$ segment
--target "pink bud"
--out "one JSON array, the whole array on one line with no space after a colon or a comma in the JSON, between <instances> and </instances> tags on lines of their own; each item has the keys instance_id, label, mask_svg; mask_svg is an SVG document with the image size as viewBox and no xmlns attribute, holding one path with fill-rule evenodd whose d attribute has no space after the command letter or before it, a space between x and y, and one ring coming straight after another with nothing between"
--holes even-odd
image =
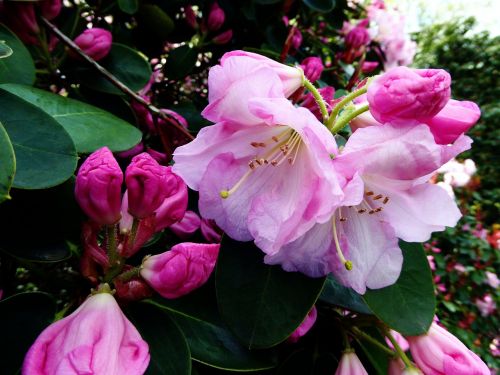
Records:
<instances>
[{"instance_id":1,"label":"pink bud","mask_svg":"<svg viewBox=\"0 0 500 375\"><path fill-rule=\"evenodd\" d=\"M107 56L111 49L112 45L112 34L107 30L100 28L94 28L86 30L73 41L79 46L81 50L92 58L97 61L102 59Z\"/></svg>"},{"instance_id":2,"label":"pink bud","mask_svg":"<svg viewBox=\"0 0 500 375\"><path fill-rule=\"evenodd\" d=\"M155 229L157 232L169 227L183 218L186 212L188 201L188 193L187 186L181 178L173 173L171 174L176 178L172 182L173 186L172 190L172 194L165 198L165 199L155 212Z\"/></svg>"},{"instance_id":3,"label":"pink bud","mask_svg":"<svg viewBox=\"0 0 500 375\"><path fill-rule=\"evenodd\" d=\"M318 105L315 100L312 94L308 92L308 94L304 96L302 102L299 104L302 106L309 109L318 119L318 120L323 121L322 115ZM328 110L330 110L334 99L335 89L329 85L318 89L326 104Z\"/></svg>"},{"instance_id":4,"label":"pink bud","mask_svg":"<svg viewBox=\"0 0 500 375\"><path fill-rule=\"evenodd\" d=\"M209 31L216 31L220 29L223 24L225 20L225 14L223 10L219 6L216 0L211 6L207 22L207 27Z\"/></svg>"},{"instance_id":5,"label":"pink bud","mask_svg":"<svg viewBox=\"0 0 500 375\"><path fill-rule=\"evenodd\" d=\"M143 262L143 268L140 272L141 276L147 281L149 285L165 298L176 298L187 294L203 285L208 279L215 266L220 246L219 244L209 244L181 243L174 246L171 250L158 255L151 256Z\"/></svg>"},{"instance_id":6,"label":"pink bud","mask_svg":"<svg viewBox=\"0 0 500 375\"><path fill-rule=\"evenodd\" d=\"M131 215L140 219L144 218L153 214L168 196L172 195L177 186L177 179L173 174L170 167L166 167L162 166L147 153L141 153L133 158L126 170L125 177L125 181L128 193L128 210Z\"/></svg>"},{"instance_id":7,"label":"pink bud","mask_svg":"<svg viewBox=\"0 0 500 375\"><path fill-rule=\"evenodd\" d=\"M196 16L191 5L186 5L184 8L184 12L186 21L191 28L196 29L198 28L198 24L196 20Z\"/></svg>"},{"instance_id":8,"label":"pink bud","mask_svg":"<svg viewBox=\"0 0 500 375\"><path fill-rule=\"evenodd\" d=\"M292 343L296 343L300 338L307 334L307 332L311 329L315 322L317 318L317 311L315 306L314 305L304 320L294 332L289 336L288 341Z\"/></svg>"},{"instance_id":9,"label":"pink bud","mask_svg":"<svg viewBox=\"0 0 500 375\"><path fill-rule=\"evenodd\" d=\"M120 218L121 194L121 187L123 180L123 174L111 151L107 147L103 147L90 155L81 166L76 179L75 193L76 199L80 206L87 216L100 225L111 225L116 223Z\"/></svg>"},{"instance_id":10,"label":"pink bud","mask_svg":"<svg viewBox=\"0 0 500 375\"><path fill-rule=\"evenodd\" d=\"M126 303L140 300L151 297L153 295L153 291L145 281L139 277L135 277L130 280L124 282L118 277L113 281L116 292L115 297L121 302Z\"/></svg>"},{"instance_id":11,"label":"pink bud","mask_svg":"<svg viewBox=\"0 0 500 375\"><path fill-rule=\"evenodd\" d=\"M375 61L364 61L361 68L361 71L366 74L367 73L369 73L373 71L378 67L379 63Z\"/></svg>"},{"instance_id":12,"label":"pink bud","mask_svg":"<svg viewBox=\"0 0 500 375\"><path fill-rule=\"evenodd\" d=\"M345 37L346 49L358 50L370 43L370 36L367 29L363 26L357 25L349 31Z\"/></svg>"},{"instance_id":13,"label":"pink bud","mask_svg":"<svg viewBox=\"0 0 500 375\"><path fill-rule=\"evenodd\" d=\"M412 356L418 366L425 374L448 375L489 375L490 371L484 362L453 335L434 322L427 333L423 335L407 338L409 342Z\"/></svg>"},{"instance_id":14,"label":"pink bud","mask_svg":"<svg viewBox=\"0 0 500 375\"><path fill-rule=\"evenodd\" d=\"M481 114L479 107L474 102L468 101L459 101L451 99L447 103L442 110L426 122L434 136L436 143L443 144L453 143L458 137L468 131L478 120Z\"/></svg>"},{"instance_id":15,"label":"pink bud","mask_svg":"<svg viewBox=\"0 0 500 375\"><path fill-rule=\"evenodd\" d=\"M233 32L232 29L230 29L214 37L212 40L214 44L221 45L226 44L230 42L233 36Z\"/></svg>"},{"instance_id":16,"label":"pink bud","mask_svg":"<svg viewBox=\"0 0 500 375\"><path fill-rule=\"evenodd\" d=\"M24 360L22 371L23 375L60 374L84 374L134 375L143 374L147 369L150 359L148 344L141 337L138 331L125 316L111 294L107 293L98 293L91 296L75 311L70 315L48 326L38 337L29 350Z\"/></svg>"},{"instance_id":17,"label":"pink bud","mask_svg":"<svg viewBox=\"0 0 500 375\"><path fill-rule=\"evenodd\" d=\"M353 350L345 350L340 360L339 365L334 375L368 375L368 374L361 362Z\"/></svg>"},{"instance_id":18,"label":"pink bud","mask_svg":"<svg viewBox=\"0 0 500 375\"><path fill-rule=\"evenodd\" d=\"M171 225L170 228L180 239L185 240L192 236L200 227L201 221L200 217L196 213L192 211L186 211L184 217L179 221Z\"/></svg>"},{"instance_id":19,"label":"pink bud","mask_svg":"<svg viewBox=\"0 0 500 375\"><path fill-rule=\"evenodd\" d=\"M446 104L450 98L451 77L446 71L439 69L412 69L405 67L396 67L376 78L368 87L367 96L371 113L376 120L382 123L409 123L418 124L435 116Z\"/></svg>"},{"instance_id":20,"label":"pink bud","mask_svg":"<svg viewBox=\"0 0 500 375\"><path fill-rule=\"evenodd\" d=\"M392 336L396 341L400 347L403 351L407 351L409 349L409 345L407 341L400 333L393 330L390 330L390 332ZM390 340L387 338L386 337L386 342L390 348L394 349L394 347Z\"/></svg>"},{"instance_id":21,"label":"pink bud","mask_svg":"<svg viewBox=\"0 0 500 375\"><path fill-rule=\"evenodd\" d=\"M186 119L183 116L172 110L166 109L161 109L161 112L163 112L171 116L180 124L186 129L188 128L188 123ZM165 120L160 118L159 121L160 126L166 126L170 125L175 122L173 121L175 120Z\"/></svg>"},{"instance_id":22,"label":"pink bud","mask_svg":"<svg viewBox=\"0 0 500 375\"><path fill-rule=\"evenodd\" d=\"M210 220L204 219L202 218L200 227L203 237L210 243L220 243L221 241L223 232L222 231L216 224L214 220L208 219Z\"/></svg>"},{"instance_id":23,"label":"pink bud","mask_svg":"<svg viewBox=\"0 0 500 375\"><path fill-rule=\"evenodd\" d=\"M57 17L61 11L62 7L62 1L60 0L44 0L39 3L40 9L40 11L43 17L48 18L46 19L51 20Z\"/></svg>"},{"instance_id":24,"label":"pink bud","mask_svg":"<svg viewBox=\"0 0 500 375\"><path fill-rule=\"evenodd\" d=\"M314 82L320 78L322 73L324 69L324 66L320 57L316 57L312 56L314 57L309 57L303 60L300 66L303 70L306 77L309 81Z\"/></svg>"}]
</instances>

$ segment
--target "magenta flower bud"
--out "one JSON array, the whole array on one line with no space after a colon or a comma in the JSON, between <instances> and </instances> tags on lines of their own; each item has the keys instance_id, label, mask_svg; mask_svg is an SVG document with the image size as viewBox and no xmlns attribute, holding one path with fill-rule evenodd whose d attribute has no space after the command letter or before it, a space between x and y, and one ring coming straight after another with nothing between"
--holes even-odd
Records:
<instances>
[{"instance_id":1,"label":"magenta flower bud","mask_svg":"<svg viewBox=\"0 0 500 375\"><path fill-rule=\"evenodd\" d=\"M112 34L107 30L100 28L93 28L85 30L82 34L75 38L74 42L79 46L81 50L92 58L97 61L102 59L107 56L111 49L112 45Z\"/></svg>"},{"instance_id":2,"label":"magenta flower bud","mask_svg":"<svg viewBox=\"0 0 500 375\"><path fill-rule=\"evenodd\" d=\"M324 69L324 66L320 57L308 57L302 61L301 65L300 65L304 72L304 74L309 81L314 82L320 78L322 73Z\"/></svg>"},{"instance_id":3,"label":"magenta flower bud","mask_svg":"<svg viewBox=\"0 0 500 375\"><path fill-rule=\"evenodd\" d=\"M129 280L124 282L118 277L113 281L116 292L115 296L120 302L127 303L140 300L151 297L154 292L144 280L139 277L135 277Z\"/></svg>"},{"instance_id":4,"label":"magenta flower bud","mask_svg":"<svg viewBox=\"0 0 500 375\"><path fill-rule=\"evenodd\" d=\"M170 230L178 237L183 240L185 240L192 236L200 227L201 223L201 219L195 212L191 211L186 211L184 217L179 221L175 223L170 226Z\"/></svg>"},{"instance_id":5,"label":"magenta flower bud","mask_svg":"<svg viewBox=\"0 0 500 375\"><path fill-rule=\"evenodd\" d=\"M200 227L203 236L207 242L212 243L220 243L221 241L223 232L222 231L216 224L214 220L208 219L203 219L202 217Z\"/></svg>"},{"instance_id":6,"label":"magenta flower bud","mask_svg":"<svg viewBox=\"0 0 500 375\"><path fill-rule=\"evenodd\" d=\"M187 23L191 28L196 29L198 28L198 24L196 20L196 16L191 5L186 5L184 8L184 12L185 18Z\"/></svg>"},{"instance_id":7,"label":"magenta flower bud","mask_svg":"<svg viewBox=\"0 0 500 375\"><path fill-rule=\"evenodd\" d=\"M458 137L468 131L479 120L481 113L480 109L474 102L468 101L459 101L451 99L447 103L442 110L429 120L425 122L430 128L434 136L436 143L443 144L453 143Z\"/></svg>"},{"instance_id":8,"label":"magenta flower bud","mask_svg":"<svg viewBox=\"0 0 500 375\"><path fill-rule=\"evenodd\" d=\"M297 50L299 49L302 43L303 39L302 34L298 28L294 26L293 29L293 34L291 40L291 45L292 49L296 51Z\"/></svg>"},{"instance_id":9,"label":"magenta flower bud","mask_svg":"<svg viewBox=\"0 0 500 375\"><path fill-rule=\"evenodd\" d=\"M368 373L357 356L354 351L350 350L345 350L339 362L339 365L334 375L368 375Z\"/></svg>"},{"instance_id":10,"label":"magenta flower bud","mask_svg":"<svg viewBox=\"0 0 500 375\"><path fill-rule=\"evenodd\" d=\"M153 214L158 207L162 204L166 197L170 196L177 187L177 180L171 171L171 168L159 165L158 162L147 153L141 153L133 158L126 170L125 177L125 181L128 193L128 210L131 215L140 219L147 217Z\"/></svg>"},{"instance_id":11,"label":"magenta flower bud","mask_svg":"<svg viewBox=\"0 0 500 375\"><path fill-rule=\"evenodd\" d=\"M90 155L81 166L76 178L75 191L76 199L82 209L90 219L101 225L111 225L116 223L120 219L121 195L121 187L123 180L123 174L111 151L107 147L103 147Z\"/></svg>"},{"instance_id":12,"label":"magenta flower bud","mask_svg":"<svg viewBox=\"0 0 500 375\"><path fill-rule=\"evenodd\" d=\"M161 295L166 298L176 298L187 294L203 285L208 279L215 266L220 246L219 244L180 243L174 246L171 250L158 255L151 256L143 262L143 267L140 273L147 283Z\"/></svg>"},{"instance_id":13,"label":"magenta flower bud","mask_svg":"<svg viewBox=\"0 0 500 375\"><path fill-rule=\"evenodd\" d=\"M358 50L370 43L370 36L367 29L363 26L357 25L346 34L345 38L345 42L347 50L348 49Z\"/></svg>"},{"instance_id":14,"label":"magenta flower bud","mask_svg":"<svg viewBox=\"0 0 500 375\"><path fill-rule=\"evenodd\" d=\"M214 44L221 45L226 44L230 42L233 36L233 32L232 29L230 29L214 37L212 40Z\"/></svg>"},{"instance_id":15,"label":"magenta flower bud","mask_svg":"<svg viewBox=\"0 0 500 375\"><path fill-rule=\"evenodd\" d=\"M51 20L57 17L61 11L62 7L62 1L60 0L44 0L39 3L40 9L40 11L43 17L48 18L46 19Z\"/></svg>"},{"instance_id":16,"label":"magenta flower bud","mask_svg":"<svg viewBox=\"0 0 500 375\"><path fill-rule=\"evenodd\" d=\"M317 310L315 306L314 305L304 320L299 326L289 337L287 341L292 343L296 343L299 339L307 334L312 327L316 321L317 317Z\"/></svg>"},{"instance_id":17,"label":"magenta flower bud","mask_svg":"<svg viewBox=\"0 0 500 375\"><path fill-rule=\"evenodd\" d=\"M418 124L430 119L441 111L450 98L451 77L446 71L439 69L412 69L405 67L396 67L376 78L368 87L367 96L371 113L376 120L382 123L407 123Z\"/></svg>"},{"instance_id":18,"label":"magenta flower bud","mask_svg":"<svg viewBox=\"0 0 500 375\"><path fill-rule=\"evenodd\" d=\"M216 0L211 6L207 22L207 27L209 31L215 31L219 30L222 26L225 20L225 13L223 9L219 7L219 6Z\"/></svg>"},{"instance_id":19,"label":"magenta flower bud","mask_svg":"<svg viewBox=\"0 0 500 375\"><path fill-rule=\"evenodd\" d=\"M369 73L373 71L378 67L379 63L375 61L364 61L361 68L361 71L366 74L367 73Z\"/></svg>"},{"instance_id":20,"label":"magenta flower bud","mask_svg":"<svg viewBox=\"0 0 500 375\"><path fill-rule=\"evenodd\" d=\"M421 336L407 337L410 345L410 350L413 358L418 366L425 374L448 375L489 375L490 372L487 366L481 359L454 336L436 323L433 323L427 333Z\"/></svg>"},{"instance_id":21,"label":"magenta flower bud","mask_svg":"<svg viewBox=\"0 0 500 375\"><path fill-rule=\"evenodd\" d=\"M118 375L136 375L143 374L147 369L150 359L148 344L141 337L138 331L125 316L111 294L105 292L92 295L75 311L70 315L52 324L41 333L29 350L24 360L22 371L22 375L63 374L95 374Z\"/></svg>"}]
</instances>

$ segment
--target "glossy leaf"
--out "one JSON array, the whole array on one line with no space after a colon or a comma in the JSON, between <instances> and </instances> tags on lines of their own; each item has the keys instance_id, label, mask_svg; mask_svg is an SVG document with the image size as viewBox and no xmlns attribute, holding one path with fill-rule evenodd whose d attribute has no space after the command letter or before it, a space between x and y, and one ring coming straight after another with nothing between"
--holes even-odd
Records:
<instances>
[{"instance_id":1,"label":"glossy leaf","mask_svg":"<svg viewBox=\"0 0 500 375\"><path fill-rule=\"evenodd\" d=\"M14 178L15 170L15 157L13 147L6 131L2 124L0 122L0 203L6 199L10 198L9 193Z\"/></svg>"},{"instance_id":2,"label":"glossy leaf","mask_svg":"<svg viewBox=\"0 0 500 375\"><path fill-rule=\"evenodd\" d=\"M165 71L167 76L172 79L179 79L183 78L191 72L197 62L198 54L197 50L192 48L187 45L184 45L171 51L168 57Z\"/></svg>"},{"instance_id":3,"label":"glossy leaf","mask_svg":"<svg viewBox=\"0 0 500 375\"><path fill-rule=\"evenodd\" d=\"M0 301L0 330L1 334L0 345L0 361L2 374L16 374L22 364L25 354L38 336L52 321L56 312L56 304L52 297L44 293L34 292L18 294Z\"/></svg>"},{"instance_id":4,"label":"glossy leaf","mask_svg":"<svg viewBox=\"0 0 500 375\"><path fill-rule=\"evenodd\" d=\"M425 333L431 325L435 311L436 302L431 272L423 247L419 244L400 241L400 246L403 252L404 259L402 272L397 282L385 288L374 290L369 290L364 296L365 301L374 314L393 329L405 335L413 336Z\"/></svg>"},{"instance_id":5,"label":"glossy leaf","mask_svg":"<svg viewBox=\"0 0 500 375\"><path fill-rule=\"evenodd\" d=\"M14 149L16 160L16 173L12 187L27 189L42 189L60 184L72 176L76 167L77 157L75 147L71 138L61 125L46 113L30 103L0 88L0 108L8 108L8 111L0 111L0 120L8 134Z\"/></svg>"},{"instance_id":6,"label":"glossy leaf","mask_svg":"<svg viewBox=\"0 0 500 375\"><path fill-rule=\"evenodd\" d=\"M74 141L76 149L79 153L90 153L106 145L113 151L122 151L130 149L141 140L141 132L130 124L106 111L91 105L75 100L56 95L46 91L23 85L9 84L0 85L3 89L31 103L53 117L68 133Z\"/></svg>"},{"instance_id":7,"label":"glossy leaf","mask_svg":"<svg viewBox=\"0 0 500 375\"><path fill-rule=\"evenodd\" d=\"M0 40L6 42L2 46L2 50L7 46L13 52L8 57L0 58L0 83L4 83L8 82L32 85L35 80L35 68L34 63L29 52L21 41L17 37L14 33L5 26L0 23Z\"/></svg>"},{"instance_id":8,"label":"glossy leaf","mask_svg":"<svg viewBox=\"0 0 500 375\"><path fill-rule=\"evenodd\" d=\"M157 5L151 4L142 4L137 15L139 26L143 31L145 35L150 34L154 38L164 41L174 29L174 23L168 14L164 12L162 8Z\"/></svg>"},{"instance_id":9,"label":"glossy leaf","mask_svg":"<svg viewBox=\"0 0 500 375\"><path fill-rule=\"evenodd\" d=\"M2 40L1 42L0 40L0 59L9 57L10 56L13 54L13 50Z\"/></svg>"},{"instance_id":10,"label":"glossy leaf","mask_svg":"<svg viewBox=\"0 0 500 375\"><path fill-rule=\"evenodd\" d=\"M277 364L272 351L262 352L251 351L243 347L225 325L219 317L215 303L215 294L208 285L186 296L172 300L157 298L148 302L156 305L168 313L176 322L182 330L190 346L192 358L198 362L213 367L230 371L257 371L272 368Z\"/></svg>"},{"instance_id":11,"label":"glossy leaf","mask_svg":"<svg viewBox=\"0 0 500 375\"><path fill-rule=\"evenodd\" d=\"M216 273L216 284L218 304L223 318L230 328L245 345L250 348L266 348L274 346L285 340L301 323L316 301L323 287L326 278L310 278L298 272L285 272L278 266L265 265L263 261L263 253L251 242L237 242L226 236L222 242Z\"/></svg>"},{"instance_id":12,"label":"glossy leaf","mask_svg":"<svg viewBox=\"0 0 500 375\"><path fill-rule=\"evenodd\" d=\"M101 65L111 72L117 79L134 91L138 91L146 85L152 73L150 65L144 57L137 51L127 46L117 43L113 43L110 53L104 59L100 61ZM118 89L93 68L83 68L76 73L80 76L82 84L95 90L118 95L123 95L122 91Z\"/></svg>"},{"instance_id":13,"label":"glossy leaf","mask_svg":"<svg viewBox=\"0 0 500 375\"><path fill-rule=\"evenodd\" d=\"M304 4L305 4L312 9L316 11L325 13L330 12L335 8L336 1L334 0L303 0Z\"/></svg>"},{"instance_id":14,"label":"glossy leaf","mask_svg":"<svg viewBox=\"0 0 500 375\"><path fill-rule=\"evenodd\" d=\"M118 0L119 9L128 14L132 14L136 13L139 7L139 5L138 0Z\"/></svg>"},{"instance_id":15,"label":"glossy leaf","mask_svg":"<svg viewBox=\"0 0 500 375\"><path fill-rule=\"evenodd\" d=\"M150 304L145 303L141 303L134 306L130 309L131 319L143 338L149 345L151 360L146 374L153 375L189 375L191 372L191 357L189 348L185 338L181 330L164 311Z\"/></svg>"},{"instance_id":16,"label":"glossy leaf","mask_svg":"<svg viewBox=\"0 0 500 375\"><path fill-rule=\"evenodd\" d=\"M365 314L373 314L362 298L362 296L355 292L352 288L346 287L340 284L329 274L325 283L323 290L319 299L324 302L349 309L349 310Z\"/></svg>"}]
</instances>

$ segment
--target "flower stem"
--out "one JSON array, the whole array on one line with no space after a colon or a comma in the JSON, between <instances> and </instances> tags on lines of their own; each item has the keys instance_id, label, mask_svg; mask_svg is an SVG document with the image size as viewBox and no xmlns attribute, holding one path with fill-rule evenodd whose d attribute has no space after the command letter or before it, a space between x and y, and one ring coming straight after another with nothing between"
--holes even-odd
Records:
<instances>
[{"instance_id":1,"label":"flower stem","mask_svg":"<svg viewBox=\"0 0 500 375\"><path fill-rule=\"evenodd\" d=\"M106 227L107 250L108 254L109 260L111 267L113 267L118 258L117 250L116 235L117 235L116 230L116 225L110 225Z\"/></svg>"},{"instance_id":2,"label":"flower stem","mask_svg":"<svg viewBox=\"0 0 500 375\"><path fill-rule=\"evenodd\" d=\"M119 275L117 278L124 282L128 281L135 277L139 275L141 268L142 267L135 267Z\"/></svg>"},{"instance_id":3,"label":"flower stem","mask_svg":"<svg viewBox=\"0 0 500 375\"><path fill-rule=\"evenodd\" d=\"M359 329L360 328L354 327L353 326L352 330L357 336L369 342L381 350L390 355L393 356L395 355L395 352L381 343L377 340Z\"/></svg>"},{"instance_id":4,"label":"flower stem","mask_svg":"<svg viewBox=\"0 0 500 375\"><path fill-rule=\"evenodd\" d=\"M321 94L318 90L308 79L304 77L303 84L306 89L310 91L314 98L317 104L318 105L322 115L323 121L326 125L326 122L328 118L328 112L325 101L324 100Z\"/></svg>"},{"instance_id":5,"label":"flower stem","mask_svg":"<svg viewBox=\"0 0 500 375\"><path fill-rule=\"evenodd\" d=\"M397 354L402 360L408 368L414 368L413 364L412 363L393 336L391 335L390 330L386 330L385 334L387 337L391 342Z\"/></svg>"},{"instance_id":6,"label":"flower stem","mask_svg":"<svg viewBox=\"0 0 500 375\"><path fill-rule=\"evenodd\" d=\"M344 97L341 101L337 103L330 114L330 116L327 121L327 126L330 130L333 126L338 114L343 107L349 103L354 99L357 97L362 95L367 92L367 88L368 84L366 84L366 85Z\"/></svg>"},{"instance_id":7,"label":"flower stem","mask_svg":"<svg viewBox=\"0 0 500 375\"><path fill-rule=\"evenodd\" d=\"M359 115L369 110L369 106L365 105L353 111L351 111L345 116L341 116L333 125L330 129L330 130L333 134L336 133L342 129L353 119Z\"/></svg>"}]
</instances>

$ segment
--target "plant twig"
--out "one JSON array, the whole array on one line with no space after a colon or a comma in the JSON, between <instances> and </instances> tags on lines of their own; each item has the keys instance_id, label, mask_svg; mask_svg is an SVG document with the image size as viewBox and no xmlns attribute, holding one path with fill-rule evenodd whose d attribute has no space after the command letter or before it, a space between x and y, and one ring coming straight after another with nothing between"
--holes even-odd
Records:
<instances>
[{"instance_id":1,"label":"plant twig","mask_svg":"<svg viewBox=\"0 0 500 375\"><path fill-rule=\"evenodd\" d=\"M171 123L182 136L183 136L187 142L194 138L179 122L176 118L162 111L158 108L149 103L143 98L120 81L110 72L85 53L68 37L63 33L53 24L44 17L41 17L41 21L48 27L50 31L54 33L58 38L62 42L78 55L90 64L102 75L121 91L139 103L143 105L153 114Z\"/></svg>"}]
</instances>

